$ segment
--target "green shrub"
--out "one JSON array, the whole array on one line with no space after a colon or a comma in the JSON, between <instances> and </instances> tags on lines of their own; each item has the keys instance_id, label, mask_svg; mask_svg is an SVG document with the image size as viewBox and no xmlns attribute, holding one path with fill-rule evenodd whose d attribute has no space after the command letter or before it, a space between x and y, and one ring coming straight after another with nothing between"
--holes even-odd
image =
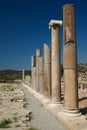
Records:
<instances>
[{"instance_id":1,"label":"green shrub","mask_svg":"<svg viewBox=\"0 0 87 130\"><path fill-rule=\"evenodd\" d=\"M9 119L5 119L1 121L0 124L0 128L9 128L9 124L13 122Z\"/></svg>"},{"instance_id":2,"label":"green shrub","mask_svg":"<svg viewBox=\"0 0 87 130\"><path fill-rule=\"evenodd\" d=\"M18 120L18 119L15 115L15 117L13 117L13 119L16 123Z\"/></svg>"},{"instance_id":3,"label":"green shrub","mask_svg":"<svg viewBox=\"0 0 87 130\"><path fill-rule=\"evenodd\" d=\"M24 103L23 107L26 108L28 104L26 103Z\"/></svg>"},{"instance_id":4,"label":"green shrub","mask_svg":"<svg viewBox=\"0 0 87 130\"><path fill-rule=\"evenodd\" d=\"M32 113L30 114L28 114L24 117L29 118L29 120L30 122L33 118Z\"/></svg>"}]
</instances>

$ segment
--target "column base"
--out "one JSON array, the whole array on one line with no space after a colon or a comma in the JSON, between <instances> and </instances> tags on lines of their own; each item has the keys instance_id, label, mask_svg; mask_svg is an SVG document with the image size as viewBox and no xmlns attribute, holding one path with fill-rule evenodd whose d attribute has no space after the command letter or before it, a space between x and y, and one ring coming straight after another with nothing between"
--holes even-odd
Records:
<instances>
[{"instance_id":1,"label":"column base","mask_svg":"<svg viewBox=\"0 0 87 130\"><path fill-rule=\"evenodd\" d=\"M50 99L46 98L43 98L42 101L42 103L46 104L50 103Z\"/></svg>"},{"instance_id":2,"label":"column base","mask_svg":"<svg viewBox=\"0 0 87 130\"><path fill-rule=\"evenodd\" d=\"M69 110L63 109L63 115L71 117L76 117L81 116L81 112L78 110Z\"/></svg>"},{"instance_id":3,"label":"column base","mask_svg":"<svg viewBox=\"0 0 87 130\"><path fill-rule=\"evenodd\" d=\"M35 92L32 88L29 89L31 93L32 94L36 93Z\"/></svg>"},{"instance_id":4,"label":"column base","mask_svg":"<svg viewBox=\"0 0 87 130\"><path fill-rule=\"evenodd\" d=\"M58 107L62 105L62 102L60 101L58 102L52 102L48 104L48 106L49 108Z\"/></svg>"},{"instance_id":5,"label":"column base","mask_svg":"<svg viewBox=\"0 0 87 130\"><path fill-rule=\"evenodd\" d=\"M42 94L41 93L38 97L39 101L42 101L44 99L44 95Z\"/></svg>"},{"instance_id":6,"label":"column base","mask_svg":"<svg viewBox=\"0 0 87 130\"><path fill-rule=\"evenodd\" d=\"M40 95L37 91L35 91L34 96L34 97L38 99Z\"/></svg>"}]
</instances>

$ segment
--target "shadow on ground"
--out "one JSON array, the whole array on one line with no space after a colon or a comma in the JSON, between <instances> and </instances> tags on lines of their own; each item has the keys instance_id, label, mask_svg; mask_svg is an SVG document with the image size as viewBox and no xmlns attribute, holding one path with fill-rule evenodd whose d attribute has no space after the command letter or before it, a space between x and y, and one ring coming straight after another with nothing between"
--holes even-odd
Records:
<instances>
[{"instance_id":1,"label":"shadow on ground","mask_svg":"<svg viewBox=\"0 0 87 130\"><path fill-rule=\"evenodd\" d=\"M87 113L87 107L83 108L81 108L80 111L83 115L86 115Z\"/></svg>"},{"instance_id":2,"label":"shadow on ground","mask_svg":"<svg viewBox=\"0 0 87 130\"><path fill-rule=\"evenodd\" d=\"M83 97L78 100L79 102L85 100L87 100L87 97Z\"/></svg>"}]
</instances>

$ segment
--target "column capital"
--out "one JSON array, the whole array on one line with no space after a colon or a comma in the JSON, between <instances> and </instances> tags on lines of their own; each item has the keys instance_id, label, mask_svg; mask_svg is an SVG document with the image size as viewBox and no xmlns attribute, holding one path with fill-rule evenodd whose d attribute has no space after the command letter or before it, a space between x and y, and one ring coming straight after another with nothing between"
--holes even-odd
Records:
<instances>
[{"instance_id":1,"label":"column capital","mask_svg":"<svg viewBox=\"0 0 87 130\"><path fill-rule=\"evenodd\" d=\"M55 27L62 26L62 20L51 20L49 23L49 29L52 27L54 27L57 26Z\"/></svg>"}]
</instances>

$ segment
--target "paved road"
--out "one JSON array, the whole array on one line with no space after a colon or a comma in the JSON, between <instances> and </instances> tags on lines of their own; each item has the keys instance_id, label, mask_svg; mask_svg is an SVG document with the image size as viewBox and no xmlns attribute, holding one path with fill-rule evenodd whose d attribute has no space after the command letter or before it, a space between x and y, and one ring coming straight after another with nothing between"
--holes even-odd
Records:
<instances>
[{"instance_id":1,"label":"paved road","mask_svg":"<svg viewBox=\"0 0 87 130\"><path fill-rule=\"evenodd\" d=\"M59 121L58 123L58 120L44 107L38 100L34 98L34 96L29 93L28 89L21 85L22 88L25 94L26 98L29 103L28 107L31 112L32 110L33 118L31 121L31 125L39 130L66 130L62 125L62 123L61 125Z\"/></svg>"}]
</instances>

